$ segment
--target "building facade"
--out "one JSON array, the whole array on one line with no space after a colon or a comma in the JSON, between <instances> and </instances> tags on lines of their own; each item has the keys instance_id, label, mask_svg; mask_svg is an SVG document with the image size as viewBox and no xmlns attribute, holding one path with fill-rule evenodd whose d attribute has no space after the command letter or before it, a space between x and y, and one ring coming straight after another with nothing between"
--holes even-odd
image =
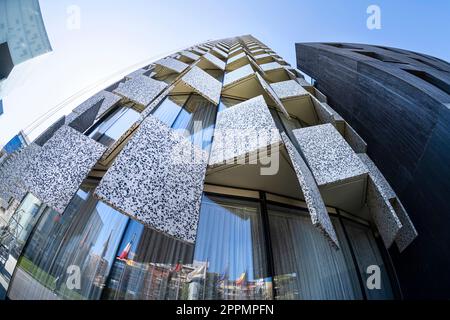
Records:
<instances>
[{"instance_id":1,"label":"building facade","mask_svg":"<svg viewBox=\"0 0 450 320\"><path fill-rule=\"evenodd\" d=\"M38 0L0 0L0 96L0 101L6 94L2 88L5 80L13 70L14 66L48 52L52 51L43 21ZM0 115L4 112L1 103L0 103Z\"/></svg>"},{"instance_id":2,"label":"building facade","mask_svg":"<svg viewBox=\"0 0 450 320\"><path fill-rule=\"evenodd\" d=\"M450 274L440 272L450 266L449 204L450 192L450 99L450 64L437 58L414 52L399 49L361 44L331 43L296 44L298 67L316 80L316 88L327 95L329 103L353 126L369 146L368 153L402 200L420 236L407 250L401 254L394 248L390 251L406 298L450 298Z\"/></svg>"},{"instance_id":3,"label":"building facade","mask_svg":"<svg viewBox=\"0 0 450 320\"><path fill-rule=\"evenodd\" d=\"M302 74L267 46L248 35L199 44L168 56L132 73L89 99L56 122L26 148L8 157L0 172L0 198L5 209L13 213L2 234L2 285L7 299L397 299L403 296L387 249L395 245L402 252L419 237L398 197L366 153L367 144L346 121L326 103L326 97L303 78Z\"/></svg>"}]
</instances>

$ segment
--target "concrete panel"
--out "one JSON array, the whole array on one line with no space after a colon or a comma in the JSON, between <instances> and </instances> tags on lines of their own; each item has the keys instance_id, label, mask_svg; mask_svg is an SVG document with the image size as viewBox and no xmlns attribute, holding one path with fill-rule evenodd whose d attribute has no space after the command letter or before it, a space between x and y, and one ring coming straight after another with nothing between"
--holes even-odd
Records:
<instances>
[{"instance_id":1,"label":"concrete panel","mask_svg":"<svg viewBox=\"0 0 450 320\"><path fill-rule=\"evenodd\" d=\"M47 142L30 162L24 181L29 191L45 203L57 211L62 213L82 182L105 150L107 148L66 125L63 125Z\"/></svg>"}]
</instances>

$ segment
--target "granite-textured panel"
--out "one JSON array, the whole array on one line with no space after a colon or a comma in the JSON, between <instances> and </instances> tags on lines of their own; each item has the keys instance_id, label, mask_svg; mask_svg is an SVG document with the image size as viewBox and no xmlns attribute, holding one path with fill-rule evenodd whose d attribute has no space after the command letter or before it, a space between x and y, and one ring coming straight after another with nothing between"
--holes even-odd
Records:
<instances>
[{"instance_id":1,"label":"granite-textured panel","mask_svg":"<svg viewBox=\"0 0 450 320\"><path fill-rule=\"evenodd\" d=\"M225 70L226 63L221 60L215 56L210 53L207 53L203 55L203 57L220 69L223 70Z\"/></svg>"},{"instance_id":2,"label":"granite-textured panel","mask_svg":"<svg viewBox=\"0 0 450 320\"><path fill-rule=\"evenodd\" d=\"M308 95L308 92L294 80L286 80L288 81L284 81L270 84L271 87L280 99L302 96Z\"/></svg>"},{"instance_id":3,"label":"granite-textured panel","mask_svg":"<svg viewBox=\"0 0 450 320\"><path fill-rule=\"evenodd\" d=\"M236 55L232 57L227 60L227 64L230 64L242 58L246 57L245 51L241 53Z\"/></svg>"},{"instance_id":4,"label":"granite-textured panel","mask_svg":"<svg viewBox=\"0 0 450 320\"><path fill-rule=\"evenodd\" d=\"M40 146L43 146L53 135L61 126L65 124L65 116L63 116L60 118L49 127L34 140L34 143Z\"/></svg>"},{"instance_id":5,"label":"granite-textured panel","mask_svg":"<svg viewBox=\"0 0 450 320\"><path fill-rule=\"evenodd\" d=\"M98 94L100 95L104 98L101 105L96 118L98 119L108 111L114 106L121 100L121 97L111 92L103 90Z\"/></svg>"},{"instance_id":6,"label":"granite-textured panel","mask_svg":"<svg viewBox=\"0 0 450 320\"><path fill-rule=\"evenodd\" d=\"M369 171L369 175L376 186L386 199L392 199L396 198L396 194L384 176L373 162L368 156L367 154L363 153L359 153L358 155L363 163L365 164Z\"/></svg>"},{"instance_id":7,"label":"granite-textured panel","mask_svg":"<svg viewBox=\"0 0 450 320\"><path fill-rule=\"evenodd\" d=\"M185 69L189 67L189 65L179 60L172 58L168 57L155 62L156 65L159 65L166 68L178 73L180 73L184 71Z\"/></svg>"},{"instance_id":8,"label":"granite-textured panel","mask_svg":"<svg viewBox=\"0 0 450 320\"><path fill-rule=\"evenodd\" d=\"M368 173L368 169L339 133L333 125L329 124L320 125L292 130L319 186L326 185L347 180L351 178L360 176Z\"/></svg>"},{"instance_id":9,"label":"granite-textured panel","mask_svg":"<svg viewBox=\"0 0 450 320\"><path fill-rule=\"evenodd\" d=\"M65 125L64 124L40 150L35 157L31 160L24 179L25 184L30 192L31 192L45 203L57 211L62 213L69 202L78 189L81 183L106 149L107 148L88 137Z\"/></svg>"},{"instance_id":10,"label":"granite-textured panel","mask_svg":"<svg viewBox=\"0 0 450 320\"><path fill-rule=\"evenodd\" d=\"M224 86L228 86L237 82L243 79L250 77L255 74L252 68L248 63L247 65L246 65L235 70L234 71L225 73L223 84Z\"/></svg>"},{"instance_id":11,"label":"granite-textured panel","mask_svg":"<svg viewBox=\"0 0 450 320\"><path fill-rule=\"evenodd\" d=\"M311 96L311 101L313 102L314 108L318 117L320 123L323 124L329 123L335 126L336 122L335 117L331 110L328 109L325 104L320 102L320 101L315 98Z\"/></svg>"},{"instance_id":12,"label":"granite-textured panel","mask_svg":"<svg viewBox=\"0 0 450 320\"><path fill-rule=\"evenodd\" d=\"M136 133L116 159L105 175L95 191L95 196L128 215L155 229L187 242L195 242L201 198L207 163L207 154L181 135L171 129L153 116L149 115L143 122Z\"/></svg>"},{"instance_id":13,"label":"granite-textured panel","mask_svg":"<svg viewBox=\"0 0 450 320\"><path fill-rule=\"evenodd\" d=\"M336 233L322 198L318 187L310 170L290 140L284 132L281 136L289 155L307 206L313 225L319 228L319 229L335 247L339 247L339 244Z\"/></svg>"},{"instance_id":14,"label":"granite-textured panel","mask_svg":"<svg viewBox=\"0 0 450 320\"><path fill-rule=\"evenodd\" d=\"M367 144L352 127L347 123L346 122L345 129L345 139L356 153L365 153L367 150Z\"/></svg>"},{"instance_id":15,"label":"granite-textured panel","mask_svg":"<svg viewBox=\"0 0 450 320\"><path fill-rule=\"evenodd\" d=\"M41 147L34 143L33 143L28 146L15 153L10 155L1 165L0 170L0 199L1 197L7 204L12 197L20 202L27 192L24 180L25 175L29 167L30 163L37 155L40 151Z\"/></svg>"},{"instance_id":16,"label":"granite-textured panel","mask_svg":"<svg viewBox=\"0 0 450 320\"><path fill-rule=\"evenodd\" d=\"M228 54L222 50L216 47L215 46L212 50L215 52L219 53L218 54L224 58L227 58L228 56Z\"/></svg>"},{"instance_id":17,"label":"granite-textured panel","mask_svg":"<svg viewBox=\"0 0 450 320\"><path fill-rule=\"evenodd\" d=\"M281 138L278 130L262 95L261 95L233 106L218 113L214 137L209 164L212 166L220 165L227 161L243 156L261 149L281 142Z\"/></svg>"},{"instance_id":18,"label":"granite-textured panel","mask_svg":"<svg viewBox=\"0 0 450 320\"><path fill-rule=\"evenodd\" d=\"M182 51L179 53L184 56L189 58L190 59L195 61L199 59L200 57L200 56L196 54L186 50Z\"/></svg>"},{"instance_id":19,"label":"granite-textured panel","mask_svg":"<svg viewBox=\"0 0 450 320\"><path fill-rule=\"evenodd\" d=\"M118 87L114 91L114 92L131 100L139 104L146 106L162 91L167 87L166 83L161 81L155 80L151 78L144 76L138 76L134 78L129 80L124 83L120 83Z\"/></svg>"},{"instance_id":20,"label":"granite-textured panel","mask_svg":"<svg viewBox=\"0 0 450 320\"><path fill-rule=\"evenodd\" d=\"M386 199L377 187L370 176L368 180L367 195L367 203L372 218L380 234L385 246L388 248L392 245L399 231L402 227L402 224L390 202Z\"/></svg>"},{"instance_id":21,"label":"granite-textured panel","mask_svg":"<svg viewBox=\"0 0 450 320\"><path fill-rule=\"evenodd\" d=\"M404 251L418 235L418 233L413 224L409 216L400 201L396 197L391 203L402 225L402 227L396 236L395 242L400 252Z\"/></svg>"},{"instance_id":22,"label":"granite-textured panel","mask_svg":"<svg viewBox=\"0 0 450 320\"><path fill-rule=\"evenodd\" d=\"M124 77L131 79L136 77L137 76L145 75L146 72L149 72L149 70L141 68L141 69L136 70Z\"/></svg>"},{"instance_id":23,"label":"granite-textured panel","mask_svg":"<svg viewBox=\"0 0 450 320\"><path fill-rule=\"evenodd\" d=\"M261 67L265 72L272 70L281 69L284 67L277 62L269 62L271 63L262 64Z\"/></svg>"},{"instance_id":24,"label":"granite-textured panel","mask_svg":"<svg viewBox=\"0 0 450 320\"><path fill-rule=\"evenodd\" d=\"M256 73L257 78L263 88L266 92L268 94L278 107L285 115L289 120L290 117L284 106L279 98L275 92L272 88L263 78L259 73Z\"/></svg>"},{"instance_id":25,"label":"granite-textured panel","mask_svg":"<svg viewBox=\"0 0 450 320\"><path fill-rule=\"evenodd\" d=\"M78 114L74 111L66 117L66 124L78 131L84 133L95 121L97 115L100 109L103 99L102 99L83 112Z\"/></svg>"},{"instance_id":26,"label":"granite-textured panel","mask_svg":"<svg viewBox=\"0 0 450 320\"><path fill-rule=\"evenodd\" d=\"M181 79L184 83L193 89L198 93L216 105L219 103L222 86L222 83L195 65L191 70L184 75Z\"/></svg>"}]
</instances>

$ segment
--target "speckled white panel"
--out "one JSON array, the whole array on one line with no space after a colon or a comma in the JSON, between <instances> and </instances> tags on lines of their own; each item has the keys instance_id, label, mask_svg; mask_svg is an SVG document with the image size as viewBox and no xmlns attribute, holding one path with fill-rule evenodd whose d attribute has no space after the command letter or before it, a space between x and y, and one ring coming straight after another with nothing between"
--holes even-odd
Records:
<instances>
[{"instance_id":1,"label":"speckled white panel","mask_svg":"<svg viewBox=\"0 0 450 320\"><path fill-rule=\"evenodd\" d=\"M247 56L244 52L241 53L236 55L232 57L227 60L227 64L231 64L236 61Z\"/></svg>"},{"instance_id":2,"label":"speckled white panel","mask_svg":"<svg viewBox=\"0 0 450 320\"><path fill-rule=\"evenodd\" d=\"M67 125L82 133L86 131L95 121L97 115L100 109L103 99L102 99L96 103L82 113L78 114L74 111L67 116L65 121Z\"/></svg>"},{"instance_id":3,"label":"speckled white panel","mask_svg":"<svg viewBox=\"0 0 450 320\"><path fill-rule=\"evenodd\" d=\"M285 116L289 119L290 117L288 113L285 108L280 99L272 88L263 78L259 73L256 73L257 78L263 88L266 92L272 99L280 110L281 111L285 114Z\"/></svg>"},{"instance_id":4,"label":"speckled white panel","mask_svg":"<svg viewBox=\"0 0 450 320\"><path fill-rule=\"evenodd\" d=\"M347 123L345 123L345 139L356 153L365 153L367 150L367 144L352 127ZM336 116L335 119L336 121Z\"/></svg>"},{"instance_id":5,"label":"speckled white panel","mask_svg":"<svg viewBox=\"0 0 450 320\"><path fill-rule=\"evenodd\" d=\"M37 155L40 151L41 147L34 143L33 143L28 146L13 154L9 155L7 159L0 165L0 198L4 200L7 204L11 197L21 202L27 191L24 181L25 174L29 168L31 162Z\"/></svg>"},{"instance_id":6,"label":"speckled white panel","mask_svg":"<svg viewBox=\"0 0 450 320\"><path fill-rule=\"evenodd\" d=\"M222 83L195 65L191 70L184 75L181 79L184 83L193 89L198 93L216 105L219 103L222 86Z\"/></svg>"},{"instance_id":7,"label":"speckled white panel","mask_svg":"<svg viewBox=\"0 0 450 320\"><path fill-rule=\"evenodd\" d=\"M129 80L124 83L120 83L118 87L113 92L116 93L129 99L139 104L146 106L162 91L167 87L166 83L161 81L155 80L151 78L144 76L138 76L134 78Z\"/></svg>"},{"instance_id":8,"label":"speckled white panel","mask_svg":"<svg viewBox=\"0 0 450 320\"><path fill-rule=\"evenodd\" d=\"M376 188L376 191L371 190L370 199L368 198L369 209L381 211L377 213L378 221L377 225L381 224L382 216L387 216L387 221L383 224L387 224L383 228L390 232L382 237L389 243L392 243L392 237L395 237L396 244L401 252L416 238L418 234L406 211L393 190L385 178L366 153L357 154L369 169L369 175L373 184L371 188ZM392 210L395 212L395 216L399 219L401 226L397 232L397 221L393 215ZM374 204L375 198L377 202L382 200L385 204ZM378 193L379 195L373 195L373 193Z\"/></svg>"},{"instance_id":9,"label":"speckled white panel","mask_svg":"<svg viewBox=\"0 0 450 320\"><path fill-rule=\"evenodd\" d=\"M30 192L31 192L45 203L57 211L62 213L69 202L91 169L107 148L64 124L40 150L35 157L31 160L24 179L25 184Z\"/></svg>"},{"instance_id":10,"label":"speckled white panel","mask_svg":"<svg viewBox=\"0 0 450 320\"><path fill-rule=\"evenodd\" d=\"M314 107L315 110L319 119L319 122L322 124L331 123L329 124L335 125L336 123L335 117L331 110L328 109L325 104L320 102L320 101L315 98L311 96L311 99L313 103Z\"/></svg>"},{"instance_id":11,"label":"speckled white panel","mask_svg":"<svg viewBox=\"0 0 450 320\"><path fill-rule=\"evenodd\" d=\"M366 166L368 168L369 174L376 186L386 199L392 199L396 198L396 194L386 179L377 167L373 162L368 156L367 154L363 153L359 153L358 155L361 160Z\"/></svg>"},{"instance_id":12,"label":"speckled white panel","mask_svg":"<svg viewBox=\"0 0 450 320\"><path fill-rule=\"evenodd\" d=\"M200 56L189 51L185 50L183 51L181 51L180 54L184 56L189 58L190 59L195 61L199 59L200 57Z\"/></svg>"},{"instance_id":13,"label":"speckled white panel","mask_svg":"<svg viewBox=\"0 0 450 320\"><path fill-rule=\"evenodd\" d=\"M277 62L271 62L269 63L268 63L260 65L263 70L267 72L268 71L278 69L283 69L283 66L281 65Z\"/></svg>"},{"instance_id":14,"label":"speckled white panel","mask_svg":"<svg viewBox=\"0 0 450 320\"><path fill-rule=\"evenodd\" d=\"M215 46L212 50L215 52L219 53L218 54L224 58L227 58L228 56L228 54L222 50L216 47Z\"/></svg>"},{"instance_id":15,"label":"speckled white panel","mask_svg":"<svg viewBox=\"0 0 450 320\"><path fill-rule=\"evenodd\" d=\"M221 60L215 56L209 53L206 53L203 57L210 62L220 69L223 70L225 70L226 63Z\"/></svg>"},{"instance_id":16,"label":"speckled white panel","mask_svg":"<svg viewBox=\"0 0 450 320\"><path fill-rule=\"evenodd\" d=\"M281 142L281 137L273 119L262 95L233 106L218 113L214 137L209 164L212 166L220 165L228 161L259 150L268 146L277 144Z\"/></svg>"},{"instance_id":17,"label":"speckled white panel","mask_svg":"<svg viewBox=\"0 0 450 320\"><path fill-rule=\"evenodd\" d=\"M367 203L372 218L381 236L385 246L388 248L392 245L399 231L402 227L402 224L396 213L394 209L388 200L384 198L383 194L381 193L374 182L370 176L368 180L367 195Z\"/></svg>"},{"instance_id":18,"label":"speckled white panel","mask_svg":"<svg viewBox=\"0 0 450 320\"><path fill-rule=\"evenodd\" d=\"M409 216L400 201L397 198L392 201L392 205L399 219L402 224L402 227L398 233L395 238L395 242L400 252L404 251L412 242L418 235L418 233L413 224Z\"/></svg>"},{"instance_id":19,"label":"speckled white panel","mask_svg":"<svg viewBox=\"0 0 450 320\"><path fill-rule=\"evenodd\" d=\"M228 86L237 82L243 79L250 77L254 75L254 72L252 68L248 63L247 65L246 65L235 70L234 71L225 73L223 85Z\"/></svg>"},{"instance_id":20,"label":"speckled white panel","mask_svg":"<svg viewBox=\"0 0 450 320\"><path fill-rule=\"evenodd\" d=\"M141 68L143 69L139 69L134 71L126 76L126 78L130 78L131 79L137 76L145 75L146 72L149 72L149 70L145 69Z\"/></svg>"},{"instance_id":21,"label":"speckled white panel","mask_svg":"<svg viewBox=\"0 0 450 320\"><path fill-rule=\"evenodd\" d=\"M65 116L62 116L42 133L39 136L39 137L34 140L34 143L40 146L43 146L53 135L61 126L65 124Z\"/></svg>"},{"instance_id":22,"label":"speckled white panel","mask_svg":"<svg viewBox=\"0 0 450 320\"><path fill-rule=\"evenodd\" d=\"M180 73L184 71L185 69L189 67L189 65L179 60L172 58L168 57L155 62L156 65L159 65L178 73Z\"/></svg>"},{"instance_id":23,"label":"speckled white panel","mask_svg":"<svg viewBox=\"0 0 450 320\"><path fill-rule=\"evenodd\" d=\"M320 125L292 130L293 132L319 186L331 184L344 181L348 179L360 176L368 173L368 169L339 133L333 125L329 124Z\"/></svg>"},{"instance_id":24,"label":"speckled white panel","mask_svg":"<svg viewBox=\"0 0 450 320\"><path fill-rule=\"evenodd\" d=\"M286 80L288 81L284 81L270 84L270 85L280 99L309 95L307 94L309 93L294 80Z\"/></svg>"},{"instance_id":25,"label":"speckled white panel","mask_svg":"<svg viewBox=\"0 0 450 320\"><path fill-rule=\"evenodd\" d=\"M294 169L308 209L313 225L319 228L319 229L335 247L339 247L339 244L336 233L331 221L317 185L311 172L299 153L285 133L281 133L282 139L286 147Z\"/></svg>"},{"instance_id":26,"label":"speckled white panel","mask_svg":"<svg viewBox=\"0 0 450 320\"><path fill-rule=\"evenodd\" d=\"M206 169L207 154L150 114L143 122L136 133L116 159L101 181L95 192L97 197L124 213L155 229L187 242L195 242L201 198Z\"/></svg>"}]
</instances>

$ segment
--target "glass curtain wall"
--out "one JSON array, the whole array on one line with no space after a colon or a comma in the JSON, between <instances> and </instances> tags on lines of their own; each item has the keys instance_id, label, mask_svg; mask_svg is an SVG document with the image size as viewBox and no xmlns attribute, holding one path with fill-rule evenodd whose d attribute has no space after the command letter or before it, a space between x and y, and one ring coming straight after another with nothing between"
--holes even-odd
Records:
<instances>
[{"instance_id":1,"label":"glass curtain wall","mask_svg":"<svg viewBox=\"0 0 450 320\"><path fill-rule=\"evenodd\" d=\"M302 210L285 208L271 205L268 210L270 229L274 259L275 275L274 280L278 299L336 299L340 300L353 299L362 299L359 282L353 263L349 249L336 218L332 217L332 221L338 234L340 250L333 249L323 235L312 225L310 216Z\"/></svg>"},{"instance_id":2,"label":"glass curtain wall","mask_svg":"<svg viewBox=\"0 0 450 320\"><path fill-rule=\"evenodd\" d=\"M178 95L168 97L151 113L156 117L170 127L180 132L195 145L205 150L210 150L217 111L217 107L202 97L196 94Z\"/></svg>"},{"instance_id":3,"label":"glass curtain wall","mask_svg":"<svg viewBox=\"0 0 450 320\"><path fill-rule=\"evenodd\" d=\"M267 279L265 248L258 203L230 200L204 196L201 209L197 240L195 246L170 238L143 226L134 221L130 221L116 257L109 281L103 297L107 299L212 299L266 299L271 297L271 281Z\"/></svg>"},{"instance_id":4,"label":"glass curtain wall","mask_svg":"<svg viewBox=\"0 0 450 320\"><path fill-rule=\"evenodd\" d=\"M131 127L133 123L137 121L140 115L139 112L129 107L122 106L115 109L110 113L100 120L91 128L87 130L87 135L93 139L106 146L110 146L118 139Z\"/></svg>"},{"instance_id":5,"label":"glass curtain wall","mask_svg":"<svg viewBox=\"0 0 450 320\"><path fill-rule=\"evenodd\" d=\"M46 211L41 218L34 231L18 262L8 293L9 299L99 299L114 258L128 218L93 198L89 189L80 189L69 205L64 214L60 215L54 211Z\"/></svg>"},{"instance_id":6,"label":"glass curtain wall","mask_svg":"<svg viewBox=\"0 0 450 320\"><path fill-rule=\"evenodd\" d=\"M392 291L386 269L371 230L368 226L336 215L331 216L340 244L340 250L334 250L319 231L313 226L305 209L283 205L258 199L244 200L226 196L204 194L201 206L196 245L186 243L142 225L93 198L90 187L82 187L74 197L62 216L52 210L43 210L42 215L26 244L18 261L8 292L8 298L15 299L215 299L222 300L241 299L393 299ZM379 265L382 273L382 290L368 290L364 285L367 278L366 270L369 265ZM31 212L33 207L41 207L31 199L21 206ZM73 287L73 276L76 268L79 272L79 287Z\"/></svg>"}]
</instances>

